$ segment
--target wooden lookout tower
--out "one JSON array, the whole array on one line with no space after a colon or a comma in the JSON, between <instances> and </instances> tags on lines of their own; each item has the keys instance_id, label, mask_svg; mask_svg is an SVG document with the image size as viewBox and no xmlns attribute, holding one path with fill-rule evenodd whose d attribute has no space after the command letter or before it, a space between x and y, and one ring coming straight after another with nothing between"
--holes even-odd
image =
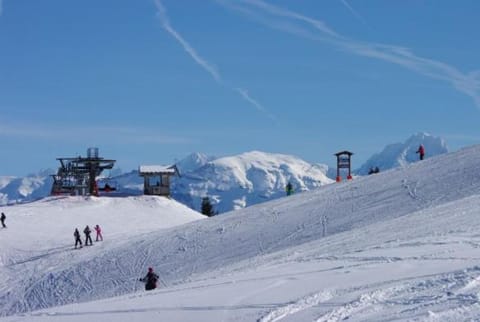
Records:
<instances>
[{"instance_id":1,"label":"wooden lookout tower","mask_svg":"<svg viewBox=\"0 0 480 322\"><path fill-rule=\"evenodd\" d=\"M139 167L139 175L144 178L144 194L147 195L170 196L170 187L171 177L178 174L178 170L175 165L171 166L151 165L143 165Z\"/></svg>"},{"instance_id":2,"label":"wooden lookout tower","mask_svg":"<svg viewBox=\"0 0 480 322\"><path fill-rule=\"evenodd\" d=\"M54 195L62 194L77 195L98 195L98 188L96 184L96 177L100 175L104 169L112 169L116 161L99 157L98 148L88 148L86 157L79 156L75 157L57 158L61 164L56 174L52 176L54 181L52 187L51 194Z\"/></svg>"},{"instance_id":3,"label":"wooden lookout tower","mask_svg":"<svg viewBox=\"0 0 480 322\"><path fill-rule=\"evenodd\" d=\"M348 170L347 175L347 179L350 180L352 179L351 170L351 157L354 153L345 150L334 154L337 158L337 172L336 181L339 182L343 179L342 178L340 174L340 169L346 169Z\"/></svg>"}]
</instances>

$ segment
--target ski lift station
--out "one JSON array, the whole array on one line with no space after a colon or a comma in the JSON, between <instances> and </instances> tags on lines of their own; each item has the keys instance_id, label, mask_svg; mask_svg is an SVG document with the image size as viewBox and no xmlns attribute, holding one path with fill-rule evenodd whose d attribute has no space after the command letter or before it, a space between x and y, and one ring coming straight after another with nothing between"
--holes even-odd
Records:
<instances>
[{"instance_id":1,"label":"ski lift station","mask_svg":"<svg viewBox=\"0 0 480 322\"><path fill-rule=\"evenodd\" d=\"M51 193L53 195L63 194L74 195L98 195L98 189L96 181L96 177L100 175L105 169L112 169L116 161L117 160L105 159L99 156L99 149L95 147L87 148L87 156L70 157L56 158L60 163L57 173L53 176L53 183Z\"/></svg>"},{"instance_id":2,"label":"ski lift station","mask_svg":"<svg viewBox=\"0 0 480 322\"><path fill-rule=\"evenodd\" d=\"M170 196L170 185L171 177L178 174L178 170L175 165L171 166L151 165L141 165L139 168L139 175L144 178L144 194L147 195Z\"/></svg>"}]
</instances>

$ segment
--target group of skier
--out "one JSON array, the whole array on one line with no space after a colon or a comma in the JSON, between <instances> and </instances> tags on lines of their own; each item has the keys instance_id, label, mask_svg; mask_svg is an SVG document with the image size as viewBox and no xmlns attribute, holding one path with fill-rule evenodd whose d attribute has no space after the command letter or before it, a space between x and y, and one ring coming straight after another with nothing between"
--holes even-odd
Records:
<instances>
[{"instance_id":1,"label":"group of skier","mask_svg":"<svg viewBox=\"0 0 480 322\"><path fill-rule=\"evenodd\" d=\"M149 267L147 274L143 277L138 280L145 283L145 290L154 290L157 286L157 281L159 280L159 276L154 272L152 267ZM90 235L92 231L88 225L84 228L83 232L85 236L85 243L84 241L85 246L93 245L92 239ZM75 250L78 246L81 248L83 247L83 243L82 243L80 231L76 227L73 234L75 241ZM103 241L102 230L98 224L93 227L96 233L96 237L95 242Z\"/></svg>"},{"instance_id":2,"label":"group of skier","mask_svg":"<svg viewBox=\"0 0 480 322\"><path fill-rule=\"evenodd\" d=\"M368 172L369 175L379 173L380 171L379 167L377 166L375 167L370 167L369 171Z\"/></svg>"},{"instance_id":3,"label":"group of skier","mask_svg":"<svg viewBox=\"0 0 480 322\"><path fill-rule=\"evenodd\" d=\"M85 246L93 245L92 239L90 235L92 231L91 230L89 226L88 225L84 228L83 232L85 235ZM83 246L80 234L80 233L77 227L74 231L75 248L76 250L78 245L81 249ZM94 227L96 234L96 241L103 241L103 238L101 229L99 225L98 224Z\"/></svg>"}]
</instances>

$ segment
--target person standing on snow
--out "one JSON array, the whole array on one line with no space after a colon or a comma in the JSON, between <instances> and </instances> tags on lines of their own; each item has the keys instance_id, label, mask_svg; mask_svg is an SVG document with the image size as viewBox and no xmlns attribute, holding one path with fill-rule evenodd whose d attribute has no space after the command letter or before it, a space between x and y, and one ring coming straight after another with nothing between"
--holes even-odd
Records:
<instances>
[{"instance_id":1,"label":"person standing on snow","mask_svg":"<svg viewBox=\"0 0 480 322\"><path fill-rule=\"evenodd\" d=\"M420 145L417 151L415 152L419 154L420 161L421 160L425 159L424 158L425 153L425 149L423 145L424 144L420 144Z\"/></svg>"},{"instance_id":2,"label":"person standing on snow","mask_svg":"<svg viewBox=\"0 0 480 322\"><path fill-rule=\"evenodd\" d=\"M82 242L80 236L80 234L77 228L75 228L74 235L73 233L75 240L75 249L77 249L77 245L80 245L80 248L82 248Z\"/></svg>"},{"instance_id":3,"label":"person standing on snow","mask_svg":"<svg viewBox=\"0 0 480 322\"><path fill-rule=\"evenodd\" d=\"M291 183L292 182L288 182L285 189L286 191L287 196L291 195L293 192L293 187Z\"/></svg>"},{"instance_id":4,"label":"person standing on snow","mask_svg":"<svg viewBox=\"0 0 480 322\"><path fill-rule=\"evenodd\" d=\"M5 219L6 219L6 215L2 212L0 218L1 223L3 228L6 228Z\"/></svg>"},{"instance_id":5,"label":"person standing on snow","mask_svg":"<svg viewBox=\"0 0 480 322\"><path fill-rule=\"evenodd\" d=\"M155 272L154 274L153 269L154 268L150 267L148 268L148 272L145 277L138 279L141 281L145 283L145 289L146 291L155 289L157 286L157 282L159 278L159 277Z\"/></svg>"},{"instance_id":6,"label":"person standing on snow","mask_svg":"<svg viewBox=\"0 0 480 322\"><path fill-rule=\"evenodd\" d=\"M93 244L90 234L91 234L91 230L88 225L87 225L84 230L83 232L84 232L86 240L85 241L85 245L88 246L88 242L90 241L90 245L94 245Z\"/></svg>"},{"instance_id":7,"label":"person standing on snow","mask_svg":"<svg viewBox=\"0 0 480 322\"><path fill-rule=\"evenodd\" d=\"M103 241L103 237L102 235L100 226L98 224L94 227L96 234L96 241Z\"/></svg>"}]
</instances>

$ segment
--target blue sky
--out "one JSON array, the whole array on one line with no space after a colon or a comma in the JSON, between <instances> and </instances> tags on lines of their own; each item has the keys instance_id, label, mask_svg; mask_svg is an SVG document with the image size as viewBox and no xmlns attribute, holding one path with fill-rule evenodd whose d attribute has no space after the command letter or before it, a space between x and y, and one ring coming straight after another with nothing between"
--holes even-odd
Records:
<instances>
[{"instance_id":1,"label":"blue sky","mask_svg":"<svg viewBox=\"0 0 480 322\"><path fill-rule=\"evenodd\" d=\"M425 132L445 138L450 150L477 143L480 138L480 43L478 39L480 2L475 0L447 1L407 0L401 1L319 0L130 0L74 1L52 0L0 0L0 123L1 175L21 175L58 166L56 158L86 154L87 147L99 147L101 156L118 160L116 165L124 171L135 169L141 164L169 164L196 151L221 157L254 150L295 155L311 162L334 164L333 153L346 149L354 152L354 169L389 143L402 142L414 133Z\"/></svg>"}]
</instances>

